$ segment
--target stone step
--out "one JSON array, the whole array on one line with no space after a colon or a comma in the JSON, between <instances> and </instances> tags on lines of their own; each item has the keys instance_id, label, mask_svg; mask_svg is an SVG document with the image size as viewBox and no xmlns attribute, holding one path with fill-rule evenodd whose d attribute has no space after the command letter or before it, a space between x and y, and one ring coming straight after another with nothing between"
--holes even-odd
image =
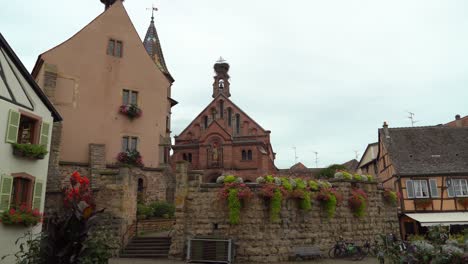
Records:
<instances>
[{"instance_id":1,"label":"stone step","mask_svg":"<svg viewBox=\"0 0 468 264\"><path fill-rule=\"evenodd\" d=\"M127 245L126 249L168 249L170 248L170 244L164 245L145 244L137 244L139 245L134 244L130 244L128 245Z\"/></svg>"},{"instance_id":2,"label":"stone step","mask_svg":"<svg viewBox=\"0 0 468 264\"><path fill-rule=\"evenodd\" d=\"M122 254L121 253L120 258L146 258L150 259L157 258L167 258L168 256L168 254Z\"/></svg>"},{"instance_id":3,"label":"stone step","mask_svg":"<svg viewBox=\"0 0 468 264\"><path fill-rule=\"evenodd\" d=\"M131 240L140 241L171 241L171 238L161 237L135 237Z\"/></svg>"},{"instance_id":4,"label":"stone step","mask_svg":"<svg viewBox=\"0 0 468 264\"><path fill-rule=\"evenodd\" d=\"M168 254L168 250L161 249L157 250L155 250L149 249L151 250L145 249L126 249L121 253L124 254Z\"/></svg>"}]
</instances>

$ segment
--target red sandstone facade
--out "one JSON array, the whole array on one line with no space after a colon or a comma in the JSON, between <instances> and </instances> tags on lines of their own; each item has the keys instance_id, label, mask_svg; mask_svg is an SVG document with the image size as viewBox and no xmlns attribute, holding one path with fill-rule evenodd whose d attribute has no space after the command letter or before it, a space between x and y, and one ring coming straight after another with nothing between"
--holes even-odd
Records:
<instances>
[{"instance_id":1,"label":"red sandstone facade","mask_svg":"<svg viewBox=\"0 0 468 264\"><path fill-rule=\"evenodd\" d=\"M247 181L254 181L259 175L274 174L278 171L274 164L275 155L270 142L270 131L263 128L230 100L229 65L223 61L218 61L214 66L215 73L213 87L213 100L175 139L175 143L172 147L174 151L172 158L173 163L184 160L190 162L190 168L194 170L204 170L204 182L214 182L218 176L225 174L232 174L243 177Z\"/></svg>"}]
</instances>

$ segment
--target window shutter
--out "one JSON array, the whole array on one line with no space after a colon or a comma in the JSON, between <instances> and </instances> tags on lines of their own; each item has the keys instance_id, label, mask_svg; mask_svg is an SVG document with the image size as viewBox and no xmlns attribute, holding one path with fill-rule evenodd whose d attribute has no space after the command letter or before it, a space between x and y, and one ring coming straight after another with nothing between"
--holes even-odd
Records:
<instances>
[{"instance_id":1,"label":"window shutter","mask_svg":"<svg viewBox=\"0 0 468 264\"><path fill-rule=\"evenodd\" d=\"M13 177L5 175L2 175L2 176L0 180L0 212L6 211L9 210L11 200L11 196L13 184Z\"/></svg>"},{"instance_id":2,"label":"window shutter","mask_svg":"<svg viewBox=\"0 0 468 264\"><path fill-rule=\"evenodd\" d=\"M407 180L406 183L407 197L410 198L414 198L414 192L413 181L411 180Z\"/></svg>"},{"instance_id":3,"label":"window shutter","mask_svg":"<svg viewBox=\"0 0 468 264\"><path fill-rule=\"evenodd\" d=\"M446 180L447 189L448 197L454 197L454 190L451 179L446 179Z\"/></svg>"},{"instance_id":4,"label":"window shutter","mask_svg":"<svg viewBox=\"0 0 468 264\"><path fill-rule=\"evenodd\" d=\"M9 110L8 125L7 124L6 142L9 143L17 143L19 126L20 122L20 116L21 116L19 112L14 110Z\"/></svg>"},{"instance_id":5,"label":"window shutter","mask_svg":"<svg viewBox=\"0 0 468 264\"><path fill-rule=\"evenodd\" d=\"M430 179L429 181L430 187L431 198L432 197L439 197L439 194L437 184L437 180L435 179Z\"/></svg>"},{"instance_id":6,"label":"window shutter","mask_svg":"<svg viewBox=\"0 0 468 264\"><path fill-rule=\"evenodd\" d=\"M50 123L44 122L42 122L41 129L40 140L40 144L46 146L47 148L49 141Z\"/></svg>"},{"instance_id":7,"label":"window shutter","mask_svg":"<svg viewBox=\"0 0 468 264\"><path fill-rule=\"evenodd\" d=\"M34 190L33 199L32 209L36 209L40 210L41 208L42 198L42 194L44 185L42 180L37 180L36 178Z\"/></svg>"}]
</instances>

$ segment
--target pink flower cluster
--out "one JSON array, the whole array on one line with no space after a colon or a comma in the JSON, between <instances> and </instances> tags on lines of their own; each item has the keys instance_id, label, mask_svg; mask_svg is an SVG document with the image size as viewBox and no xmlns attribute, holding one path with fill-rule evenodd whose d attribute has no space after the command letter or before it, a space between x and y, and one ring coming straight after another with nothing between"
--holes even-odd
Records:
<instances>
[{"instance_id":1,"label":"pink flower cluster","mask_svg":"<svg viewBox=\"0 0 468 264\"><path fill-rule=\"evenodd\" d=\"M337 205L341 204L341 203L343 199L342 195L334 188L321 188L319 192L316 197L316 200L320 202L326 202L330 200L332 195L333 196L335 197L337 201Z\"/></svg>"},{"instance_id":2,"label":"pink flower cluster","mask_svg":"<svg viewBox=\"0 0 468 264\"><path fill-rule=\"evenodd\" d=\"M128 165L138 166L140 167L144 166L142 157L138 151L130 151L128 152L121 152L117 155L117 159L120 163Z\"/></svg>"},{"instance_id":3,"label":"pink flower cluster","mask_svg":"<svg viewBox=\"0 0 468 264\"><path fill-rule=\"evenodd\" d=\"M288 192L284 187L276 185L277 184L271 183L265 183L267 184L263 184L262 188L260 190L259 194L265 198L272 198L274 195L275 190L277 190L277 189L281 191L282 197L287 197L288 193Z\"/></svg>"},{"instance_id":4,"label":"pink flower cluster","mask_svg":"<svg viewBox=\"0 0 468 264\"><path fill-rule=\"evenodd\" d=\"M252 197L253 196L253 192L251 190L246 184L242 183L238 183L234 182L235 183L228 183L224 184L223 188L219 191L218 195L221 199L225 200L227 199L229 194L229 190L234 188L237 189L237 197L242 200L243 199L248 199Z\"/></svg>"},{"instance_id":5,"label":"pink flower cluster","mask_svg":"<svg viewBox=\"0 0 468 264\"><path fill-rule=\"evenodd\" d=\"M121 105L119 108L119 112L122 114L126 115L131 119L139 117L142 115L142 111L138 106L131 104L129 105Z\"/></svg>"}]
</instances>

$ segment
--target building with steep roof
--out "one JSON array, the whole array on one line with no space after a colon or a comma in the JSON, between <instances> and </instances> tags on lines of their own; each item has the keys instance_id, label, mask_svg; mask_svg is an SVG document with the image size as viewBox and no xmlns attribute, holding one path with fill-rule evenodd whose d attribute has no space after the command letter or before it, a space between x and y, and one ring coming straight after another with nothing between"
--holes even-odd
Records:
<instances>
[{"instance_id":1,"label":"building with steep roof","mask_svg":"<svg viewBox=\"0 0 468 264\"><path fill-rule=\"evenodd\" d=\"M175 136L175 143L172 147L174 151L172 158L173 163L184 160L189 161L191 169L204 170L204 182L214 182L219 175L231 173L242 177L248 181L254 181L257 176L269 174L276 174L277 170L274 164L275 155L270 140L270 131L265 129L249 116L230 99L229 64L221 58L214 66L213 99L178 136Z\"/></svg>"},{"instance_id":2,"label":"building with steep roof","mask_svg":"<svg viewBox=\"0 0 468 264\"><path fill-rule=\"evenodd\" d=\"M91 177L92 184L98 188L102 170L123 166L133 165L132 173L142 197L152 200L171 199L170 186L173 182L169 172L171 109L177 102L171 98L171 88L174 80L170 74L163 56L160 42L156 29L153 15L144 41L141 40L121 0L100 0L105 4L106 10L69 39L40 55L33 70L33 76L53 104L62 114L66 120L56 135L60 138L56 160L49 172L51 200L55 191L61 190L65 177L75 170Z\"/></svg>"},{"instance_id":3,"label":"building with steep roof","mask_svg":"<svg viewBox=\"0 0 468 264\"><path fill-rule=\"evenodd\" d=\"M468 196L468 127L453 127L439 126L425 127L389 128L385 123L383 128L379 130L379 140L377 162L379 177L385 187L398 191L401 197L398 207L402 237L413 234L421 234L425 232L427 226L436 225L449 225L453 231L468 227L468 205L465 201Z\"/></svg>"},{"instance_id":4,"label":"building with steep roof","mask_svg":"<svg viewBox=\"0 0 468 264\"><path fill-rule=\"evenodd\" d=\"M0 32L0 125L0 181L0 215L6 212L11 215L12 210L42 213L44 208L44 202L50 153L52 129L53 123L62 121L62 117L40 89ZM16 240L24 235L24 224L17 213L11 224L4 217L0 227L0 256L13 254L19 251L19 246L15 244ZM42 224L33 225L31 230L35 235L41 231ZM12 257L1 261L3 263L16 263Z\"/></svg>"},{"instance_id":5,"label":"building with steep roof","mask_svg":"<svg viewBox=\"0 0 468 264\"><path fill-rule=\"evenodd\" d=\"M378 146L378 142L368 144L357 166L357 173L361 174L365 174L375 176L377 176L377 160Z\"/></svg>"},{"instance_id":6,"label":"building with steep roof","mask_svg":"<svg viewBox=\"0 0 468 264\"><path fill-rule=\"evenodd\" d=\"M445 125L445 126L456 127L468 127L468 115L463 117L461 117L458 113L455 117L455 120L452 121L446 124Z\"/></svg>"}]
</instances>

